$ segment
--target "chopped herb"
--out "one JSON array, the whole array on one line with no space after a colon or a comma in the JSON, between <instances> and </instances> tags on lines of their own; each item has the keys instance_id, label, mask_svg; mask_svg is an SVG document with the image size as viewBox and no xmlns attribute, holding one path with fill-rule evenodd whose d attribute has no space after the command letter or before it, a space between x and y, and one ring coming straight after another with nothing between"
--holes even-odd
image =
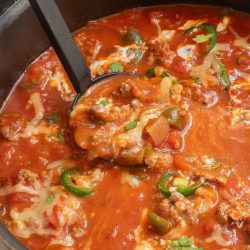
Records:
<instances>
[{"instance_id":1,"label":"chopped herb","mask_svg":"<svg viewBox=\"0 0 250 250\"><path fill-rule=\"evenodd\" d=\"M46 118L45 122L46 120L46 123L51 124L59 122L58 121L58 113L57 112L53 112Z\"/></svg>"},{"instance_id":2,"label":"chopped herb","mask_svg":"<svg viewBox=\"0 0 250 250\"><path fill-rule=\"evenodd\" d=\"M129 123L125 125L124 130L127 131L133 128L137 125L137 121L133 121L129 122Z\"/></svg>"},{"instance_id":3,"label":"chopped herb","mask_svg":"<svg viewBox=\"0 0 250 250\"><path fill-rule=\"evenodd\" d=\"M155 73L154 68L149 68L151 69L148 69L147 73L146 71L146 76L149 78L155 77Z\"/></svg>"},{"instance_id":4,"label":"chopped herb","mask_svg":"<svg viewBox=\"0 0 250 250\"><path fill-rule=\"evenodd\" d=\"M113 63L109 65L109 69L113 71L111 72L123 72L123 66L120 64L116 62Z\"/></svg>"},{"instance_id":5,"label":"chopped herb","mask_svg":"<svg viewBox=\"0 0 250 250\"><path fill-rule=\"evenodd\" d=\"M62 134L57 134L56 138L57 137L63 144L65 141L65 140Z\"/></svg>"},{"instance_id":6,"label":"chopped herb","mask_svg":"<svg viewBox=\"0 0 250 250\"><path fill-rule=\"evenodd\" d=\"M219 61L217 61L219 68L219 77L222 83L225 87L226 88L231 84L230 80L225 68L225 65Z\"/></svg>"},{"instance_id":7,"label":"chopped herb","mask_svg":"<svg viewBox=\"0 0 250 250\"><path fill-rule=\"evenodd\" d=\"M161 74L161 76L162 78L169 77L169 74L165 71L164 70Z\"/></svg>"},{"instance_id":8,"label":"chopped herb","mask_svg":"<svg viewBox=\"0 0 250 250\"><path fill-rule=\"evenodd\" d=\"M197 247L193 245L191 239L186 237L183 237L176 240L173 240L171 244L171 246L172 246L174 250L184 250L182 249L189 250L203 250L203 248Z\"/></svg>"},{"instance_id":9,"label":"chopped herb","mask_svg":"<svg viewBox=\"0 0 250 250\"><path fill-rule=\"evenodd\" d=\"M192 79L196 82L194 83L201 84L201 80L197 77L195 77Z\"/></svg>"},{"instance_id":10,"label":"chopped herb","mask_svg":"<svg viewBox=\"0 0 250 250\"><path fill-rule=\"evenodd\" d=\"M199 44L199 43L203 43L207 41L213 37L213 34L202 34L198 35L194 38L192 40Z\"/></svg>"},{"instance_id":11,"label":"chopped herb","mask_svg":"<svg viewBox=\"0 0 250 250\"><path fill-rule=\"evenodd\" d=\"M48 205L52 203L53 203L53 202L55 199L55 195L54 194L50 194L47 198L46 200L46 204L48 204Z\"/></svg>"},{"instance_id":12,"label":"chopped herb","mask_svg":"<svg viewBox=\"0 0 250 250\"><path fill-rule=\"evenodd\" d=\"M110 102L106 100L102 100L98 103L100 104L104 107L106 107Z\"/></svg>"}]
</instances>

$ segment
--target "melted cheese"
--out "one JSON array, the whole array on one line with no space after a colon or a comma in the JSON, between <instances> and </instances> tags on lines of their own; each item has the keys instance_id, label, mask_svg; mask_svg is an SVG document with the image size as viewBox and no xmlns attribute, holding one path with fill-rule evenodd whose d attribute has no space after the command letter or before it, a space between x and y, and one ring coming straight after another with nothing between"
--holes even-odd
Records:
<instances>
[{"instance_id":1,"label":"melted cheese","mask_svg":"<svg viewBox=\"0 0 250 250\"><path fill-rule=\"evenodd\" d=\"M227 28L231 21L230 17L226 16L224 16L222 22L220 22L217 26L216 30L219 32L221 32L225 30Z\"/></svg>"},{"instance_id":2,"label":"melted cheese","mask_svg":"<svg viewBox=\"0 0 250 250\"><path fill-rule=\"evenodd\" d=\"M12 186L5 187L0 189L0 195L6 195L17 192L24 192L35 196L31 199L32 205L23 209L22 211L19 211L14 208L10 210L10 217L12 218L11 231L16 235L23 238L29 238L32 234L43 235L49 235L53 236L52 244L61 244L67 246L72 246L74 242L70 234L65 235L60 232L65 225L69 226L75 223L78 217L77 211L80 206L80 201L71 195L66 195L65 192L61 186L51 186L51 181L53 178L54 172L50 171L48 176L37 191L31 187L27 187L19 184ZM54 207L59 207L62 214L58 217L58 221L53 228L49 226L55 219L54 211ZM48 197L52 194L54 198L52 202L47 202Z\"/></svg>"},{"instance_id":3,"label":"melted cheese","mask_svg":"<svg viewBox=\"0 0 250 250\"><path fill-rule=\"evenodd\" d=\"M178 55L185 60L191 61L192 59L193 61L194 53L195 49L196 49L195 45L190 44L186 44L188 45L180 46L178 47L177 52Z\"/></svg>"}]
</instances>

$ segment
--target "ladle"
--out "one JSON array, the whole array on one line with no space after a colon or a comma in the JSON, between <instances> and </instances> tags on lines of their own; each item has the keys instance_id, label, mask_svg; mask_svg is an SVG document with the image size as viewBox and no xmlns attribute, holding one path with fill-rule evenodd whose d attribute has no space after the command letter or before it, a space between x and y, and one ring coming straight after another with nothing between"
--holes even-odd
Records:
<instances>
[{"instance_id":1,"label":"ladle","mask_svg":"<svg viewBox=\"0 0 250 250\"><path fill-rule=\"evenodd\" d=\"M71 109L72 110L81 96L94 84L100 81L109 77L120 75L126 75L131 76L131 73L121 72L114 72L105 74L93 79L91 77L90 71L85 60L82 55L73 38L65 22L63 17L58 8L54 0L29 0L30 3L38 19L54 49L70 80L77 94L72 104Z\"/></svg>"}]
</instances>

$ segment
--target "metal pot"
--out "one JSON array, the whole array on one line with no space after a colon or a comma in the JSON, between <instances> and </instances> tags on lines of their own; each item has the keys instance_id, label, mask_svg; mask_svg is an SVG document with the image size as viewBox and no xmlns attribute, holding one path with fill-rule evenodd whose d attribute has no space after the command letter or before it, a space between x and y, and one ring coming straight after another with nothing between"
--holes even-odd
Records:
<instances>
[{"instance_id":1,"label":"metal pot","mask_svg":"<svg viewBox=\"0 0 250 250\"><path fill-rule=\"evenodd\" d=\"M28 0L19 0L6 11L0 18L0 80L0 108L11 89L13 85L28 65L44 51L50 46L48 41L34 14L29 5ZM73 31L84 25L88 20L92 20L104 16L126 9L142 6L146 6L164 4L188 3L193 4L201 4L200 1L184 0L177 0L173 1L163 0L107 0L103 1L99 0L94 0L90 1L84 0L57 0L58 5L65 18L70 30ZM250 0L223 0L219 1L207 0L203 0L202 4L228 6L245 12L250 13ZM27 249L0 223L0 237L5 244L11 249L22 250ZM6 3L12 3L14 0L7 0ZM1 250L4 248L0 246Z\"/></svg>"}]
</instances>

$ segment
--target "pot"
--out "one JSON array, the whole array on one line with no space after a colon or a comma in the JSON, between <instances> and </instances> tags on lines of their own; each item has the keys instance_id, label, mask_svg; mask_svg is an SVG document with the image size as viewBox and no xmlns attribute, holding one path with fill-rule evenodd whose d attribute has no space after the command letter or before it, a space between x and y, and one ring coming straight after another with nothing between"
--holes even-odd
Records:
<instances>
[{"instance_id":1,"label":"pot","mask_svg":"<svg viewBox=\"0 0 250 250\"><path fill-rule=\"evenodd\" d=\"M0 80L0 108L14 84L28 65L50 46L48 40L41 27L27 0L19 0L6 11L0 18ZM112 14L122 10L142 6L146 6L164 4L188 3L193 4L200 4L200 1L184 0L167 1L165 0L115 0L104 0L106 1L94 0L90 1L76 0L72 1L68 0L58 0L57 3L71 31L75 31L82 26L88 21ZM214 2L213 0L203 0L202 4L228 6L238 10L250 13L250 0L223 0ZM0 223L0 237L5 244L11 249L15 249L22 250L27 249ZM6 4L14 2L12 0L6 0Z\"/></svg>"}]
</instances>

